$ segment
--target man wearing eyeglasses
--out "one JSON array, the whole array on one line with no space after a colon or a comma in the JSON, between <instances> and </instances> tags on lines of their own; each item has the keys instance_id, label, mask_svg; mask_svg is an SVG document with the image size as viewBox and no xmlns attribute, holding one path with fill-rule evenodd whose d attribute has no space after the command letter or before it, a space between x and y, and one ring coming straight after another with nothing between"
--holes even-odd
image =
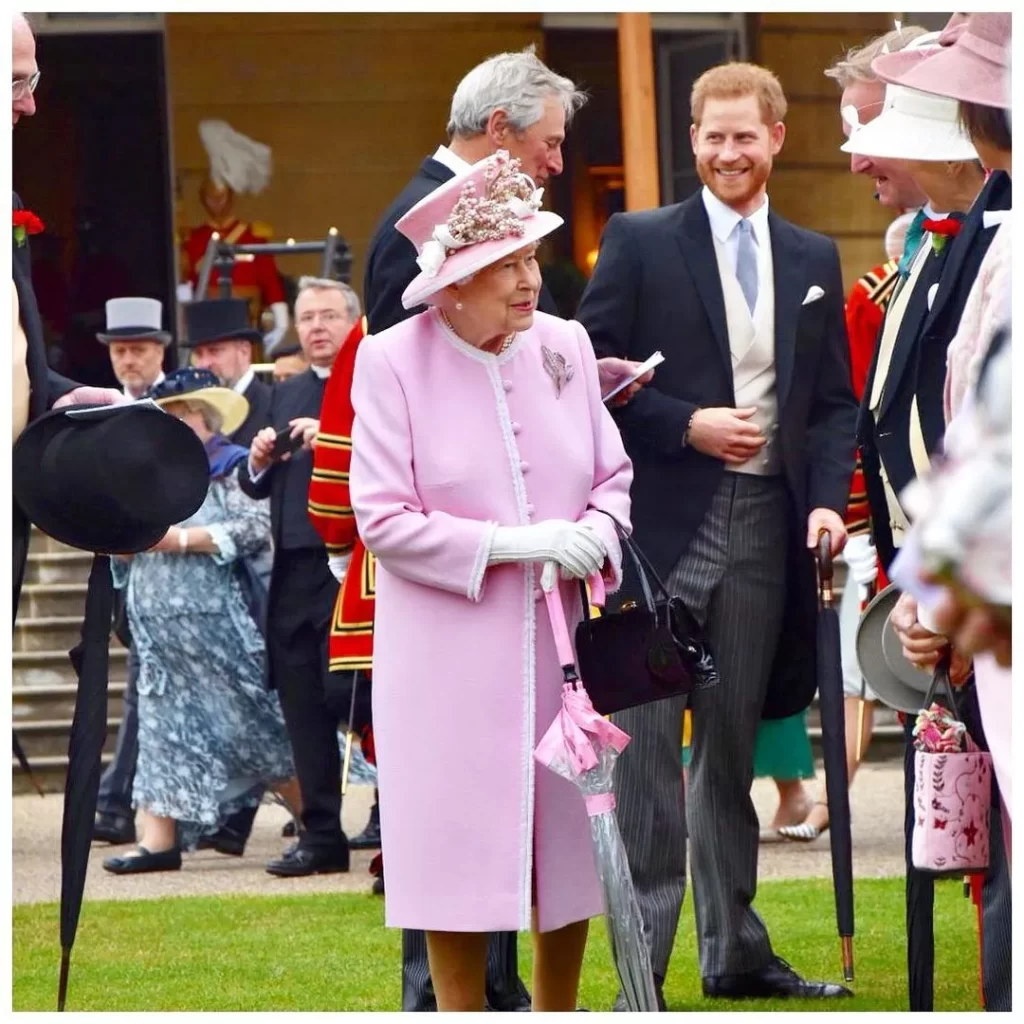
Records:
<instances>
[{"instance_id":1,"label":"man wearing eyeglasses","mask_svg":"<svg viewBox=\"0 0 1024 1024\"><path fill-rule=\"evenodd\" d=\"M269 426L254 437L247 466L241 470L240 483L245 492L255 499L270 498L274 559L269 593L267 641L269 684L277 689L290 739L303 801L299 841L278 860L267 865L268 872L285 878L349 870L349 843L341 827L340 769L337 727L348 712L348 704L332 683L327 670L330 623L339 587L334 571L343 577L344 569L330 564L323 540L312 524L307 511L313 467L311 447L317 433L324 392L334 361L361 314L358 297L347 285L331 280L302 277L295 305L295 326L309 369L273 386ZM275 437L286 429L299 447L290 454L275 454Z\"/></svg>"},{"instance_id":2,"label":"man wearing eyeglasses","mask_svg":"<svg viewBox=\"0 0 1024 1024\"><path fill-rule=\"evenodd\" d=\"M50 408L82 403L113 404L127 401L120 391L110 388L84 387L61 376L48 367L41 320L31 281L31 261L29 241L24 231L13 234L12 285L12 312L13 444L27 425L39 418ZM12 128L24 116L33 116L36 110L34 91L39 79L34 39L30 26L22 14L16 14L13 19L12 90ZM13 607L16 614L30 535L30 523L15 502L13 509L12 567L13 571ZM18 211L24 208L18 194L13 194L13 210Z\"/></svg>"},{"instance_id":3,"label":"man wearing eyeglasses","mask_svg":"<svg viewBox=\"0 0 1024 1024\"><path fill-rule=\"evenodd\" d=\"M40 77L40 72L36 64L35 42L31 29L23 15L18 14L14 16L13 31L12 91L12 103L13 125L17 124L21 116L31 116L35 114L36 108L34 93Z\"/></svg>"}]
</instances>

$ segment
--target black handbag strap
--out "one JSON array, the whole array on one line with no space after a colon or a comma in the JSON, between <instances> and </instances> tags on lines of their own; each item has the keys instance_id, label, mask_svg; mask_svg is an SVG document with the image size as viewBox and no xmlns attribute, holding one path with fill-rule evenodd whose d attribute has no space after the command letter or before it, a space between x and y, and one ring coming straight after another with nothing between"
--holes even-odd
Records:
<instances>
[{"instance_id":1,"label":"black handbag strap","mask_svg":"<svg viewBox=\"0 0 1024 1024\"><path fill-rule=\"evenodd\" d=\"M634 540L611 514L600 510L611 519L615 527L622 548L629 556L638 578L647 610L652 614L656 614L655 590L653 590L648 575L653 579L657 592L667 600L672 599L669 591L649 560ZM585 581L579 580L579 586L585 619L589 618L590 603Z\"/></svg>"}]
</instances>

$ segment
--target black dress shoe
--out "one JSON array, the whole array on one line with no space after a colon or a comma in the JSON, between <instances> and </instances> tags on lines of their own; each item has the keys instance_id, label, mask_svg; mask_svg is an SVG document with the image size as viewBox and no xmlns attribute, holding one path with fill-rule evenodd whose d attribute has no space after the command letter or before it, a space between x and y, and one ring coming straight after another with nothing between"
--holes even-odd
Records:
<instances>
[{"instance_id":1,"label":"black dress shoe","mask_svg":"<svg viewBox=\"0 0 1024 1024\"><path fill-rule=\"evenodd\" d=\"M229 828L221 828L215 833L203 836L198 840L197 849L213 849L222 854L232 856L241 857L244 853L246 839Z\"/></svg>"},{"instance_id":2,"label":"black dress shoe","mask_svg":"<svg viewBox=\"0 0 1024 1024\"><path fill-rule=\"evenodd\" d=\"M119 875L181 870L182 864L180 851L176 846L164 851L151 852L140 846L137 855L130 855L106 858L103 863L103 868L109 872Z\"/></svg>"},{"instance_id":3,"label":"black dress shoe","mask_svg":"<svg viewBox=\"0 0 1024 1024\"><path fill-rule=\"evenodd\" d=\"M532 1005L530 997L524 989L519 993L511 995L501 994L491 991L486 994L486 1009L496 1012L532 1012Z\"/></svg>"},{"instance_id":4,"label":"black dress shoe","mask_svg":"<svg viewBox=\"0 0 1024 1024\"><path fill-rule=\"evenodd\" d=\"M703 995L710 998L726 998L730 999L787 997L804 998L832 998L852 996L852 992L842 985L825 982L806 981L799 976L785 960L776 955L767 966L757 971L702 978Z\"/></svg>"},{"instance_id":5,"label":"black dress shoe","mask_svg":"<svg viewBox=\"0 0 1024 1024\"><path fill-rule=\"evenodd\" d=\"M281 877L302 877L318 874L349 872L349 851L346 844L338 847L322 848L299 844L286 852L282 858L266 865L266 872Z\"/></svg>"},{"instance_id":6,"label":"black dress shoe","mask_svg":"<svg viewBox=\"0 0 1024 1024\"><path fill-rule=\"evenodd\" d=\"M381 838L379 821L372 816L363 832L348 841L350 849L380 849L381 845Z\"/></svg>"},{"instance_id":7,"label":"black dress shoe","mask_svg":"<svg viewBox=\"0 0 1024 1024\"><path fill-rule=\"evenodd\" d=\"M93 840L109 843L113 845L124 845L134 843L136 839L136 832L133 820L97 814L95 818L93 830Z\"/></svg>"}]
</instances>

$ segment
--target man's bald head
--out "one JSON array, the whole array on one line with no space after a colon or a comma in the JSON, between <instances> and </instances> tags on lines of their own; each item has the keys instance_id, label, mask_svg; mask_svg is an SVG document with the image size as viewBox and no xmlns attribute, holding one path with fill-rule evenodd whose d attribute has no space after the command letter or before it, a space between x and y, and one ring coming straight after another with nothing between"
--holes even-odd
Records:
<instances>
[{"instance_id":1,"label":"man's bald head","mask_svg":"<svg viewBox=\"0 0 1024 1024\"><path fill-rule=\"evenodd\" d=\"M13 48L12 57L12 127L18 123L21 116L33 116L37 107L28 83L38 71L35 39L30 25L24 14L18 13L13 16L12 31Z\"/></svg>"}]
</instances>

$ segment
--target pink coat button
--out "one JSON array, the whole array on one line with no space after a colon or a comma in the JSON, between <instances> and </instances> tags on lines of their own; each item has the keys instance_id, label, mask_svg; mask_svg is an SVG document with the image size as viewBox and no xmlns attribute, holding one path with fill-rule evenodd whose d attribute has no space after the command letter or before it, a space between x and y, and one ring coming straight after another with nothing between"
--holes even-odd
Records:
<instances>
[{"instance_id":1,"label":"pink coat button","mask_svg":"<svg viewBox=\"0 0 1024 1024\"><path fill-rule=\"evenodd\" d=\"M512 432L517 435L521 432L522 428L521 424L517 422L513 422L511 425Z\"/></svg>"},{"instance_id":2,"label":"pink coat button","mask_svg":"<svg viewBox=\"0 0 1024 1024\"><path fill-rule=\"evenodd\" d=\"M511 381L503 380L502 384L505 391L510 392L513 386Z\"/></svg>"}]
</instances>

